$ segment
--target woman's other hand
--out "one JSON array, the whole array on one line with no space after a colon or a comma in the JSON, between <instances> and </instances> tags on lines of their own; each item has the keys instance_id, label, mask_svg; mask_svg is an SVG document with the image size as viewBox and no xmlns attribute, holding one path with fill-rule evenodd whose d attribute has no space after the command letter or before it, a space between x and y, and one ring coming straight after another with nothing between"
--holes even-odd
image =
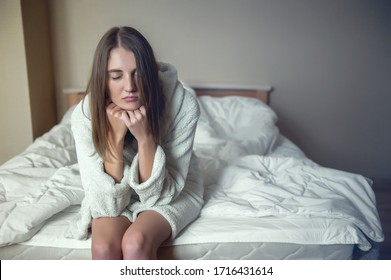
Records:
<instances>
[{"instance_id":1,"label":"woman's other hand","mask_svg":"<svg viewBox=\"0 0 391 280\"><path fill-rule=\"evenodd\" d=\"M108 100L108 105L106 106L106 110L107 116L111 126L111 137L112 135L114 141L117 142L122 141L124 138L128 129L124 122L123 117L126 113L124 110L112 102Z\"/></svg>"},{"instance_id":2,"label":"woman's other hand","mask_svg":"<svg viewBox=\"0 0 391 280\"><path fill-rule=\"evenodd\" d=\"M121 117L126 126L138 142L143 142L149 140L152 136L150 132L150 129L145 107L141 106L139 109L132 111L127 111L123 113Z\"/></svg>"},{"instance_id":3,"label":"woman's other hand","mask_svg":"<svg viewBox=\"0 0 391 280\"><path fill-rule=\"evenodd\" d=\"M150 128L144 105L138 109L133 111L128 111L122 115L124 122L129 130L136 139L138 144L139 164L139 183L145 182L151 175L155 153L156 153L157 146L153 139L152 135L150 132Z\"/></svg>"}]
</instances>

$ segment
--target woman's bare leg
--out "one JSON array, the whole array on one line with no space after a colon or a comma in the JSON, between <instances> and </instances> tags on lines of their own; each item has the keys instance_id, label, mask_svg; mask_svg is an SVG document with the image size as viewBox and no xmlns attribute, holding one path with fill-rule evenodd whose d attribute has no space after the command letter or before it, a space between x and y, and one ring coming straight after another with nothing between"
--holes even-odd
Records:
<instances>
[{"instance_id":1,"label":"woman's bare leg","mask_svg":"<svg viewBox=\"0 0 391 280\"><path fill-rule=\"evenodd\" d=\"M146 211L139 214L137 218L131 226L126 231L122 240L122 250L124 259L156 259L158 249L163 242L171 236L171 226L162 215L155 211Z\"/></svg>"},{"instance_id":2,"label":"woman's bare leg","mask_svg":"<svg viewBox=\"0 0 391 280\"><path fill-rule=\"evenodd\" d=\"M92 259L123 259L121 244L122 240L124 234L131 224L131 222L125 217L121 216L112 218L106 217L93 219L92 224Z\"/></svg>"}]
</instances>

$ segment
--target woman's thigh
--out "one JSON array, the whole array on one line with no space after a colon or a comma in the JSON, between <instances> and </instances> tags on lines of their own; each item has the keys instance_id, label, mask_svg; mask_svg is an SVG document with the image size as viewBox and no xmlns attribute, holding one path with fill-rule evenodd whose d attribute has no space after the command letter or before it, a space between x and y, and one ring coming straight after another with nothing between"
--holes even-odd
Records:
<instances>
[{"instance_id":1,"label":"woman's thigh","mask_svg":"<svg viewBox=\"0 0 391 280\"><path fill-rule=\"evenodd\" d=\"M126 217L120 216L118 217L107 217L97 218L93 219L92 224L92 252L93 258L104 259L122 259L122 254L121 243L124 234L131 224L131 223Z\"/></svg>"}]
</instances>

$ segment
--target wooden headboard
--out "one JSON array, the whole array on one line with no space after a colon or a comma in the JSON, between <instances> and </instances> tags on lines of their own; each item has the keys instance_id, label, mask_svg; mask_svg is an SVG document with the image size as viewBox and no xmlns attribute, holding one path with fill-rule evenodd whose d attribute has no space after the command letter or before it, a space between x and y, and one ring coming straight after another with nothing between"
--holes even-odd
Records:
<instances>
[{"instance_id":1,"label":"wooden headboard","mask_svg":"<svg viewBox=\"0 0 391 280\"><path fill-rule=\"evenodd\" d=\"M269 104L270 100L270 94L273 88L269 87L235 87L213 86L206 87L198 86L191 86L195 91L198 96L211 96L215 97L238 96L255 98L260 100L266 104Z\"/></svg>"}]
</instances>

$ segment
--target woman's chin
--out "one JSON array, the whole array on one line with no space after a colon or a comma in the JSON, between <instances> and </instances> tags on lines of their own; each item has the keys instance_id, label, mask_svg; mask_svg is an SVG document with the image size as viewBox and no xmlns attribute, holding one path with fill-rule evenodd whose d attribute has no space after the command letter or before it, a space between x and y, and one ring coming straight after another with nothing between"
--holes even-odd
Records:
<instances>
[{"instance_id":1,"label":"woman's chin","mask_svg":"<svg viewBox=\"0 0 391 280\"><path fill-rule=\"evenodd\" d=\"M126 111L134 111L140 108L142 106L137 102L132 103L128 102L121 102L121 104L116 104L117 106Z\"/></svg>"}]
</instances>

